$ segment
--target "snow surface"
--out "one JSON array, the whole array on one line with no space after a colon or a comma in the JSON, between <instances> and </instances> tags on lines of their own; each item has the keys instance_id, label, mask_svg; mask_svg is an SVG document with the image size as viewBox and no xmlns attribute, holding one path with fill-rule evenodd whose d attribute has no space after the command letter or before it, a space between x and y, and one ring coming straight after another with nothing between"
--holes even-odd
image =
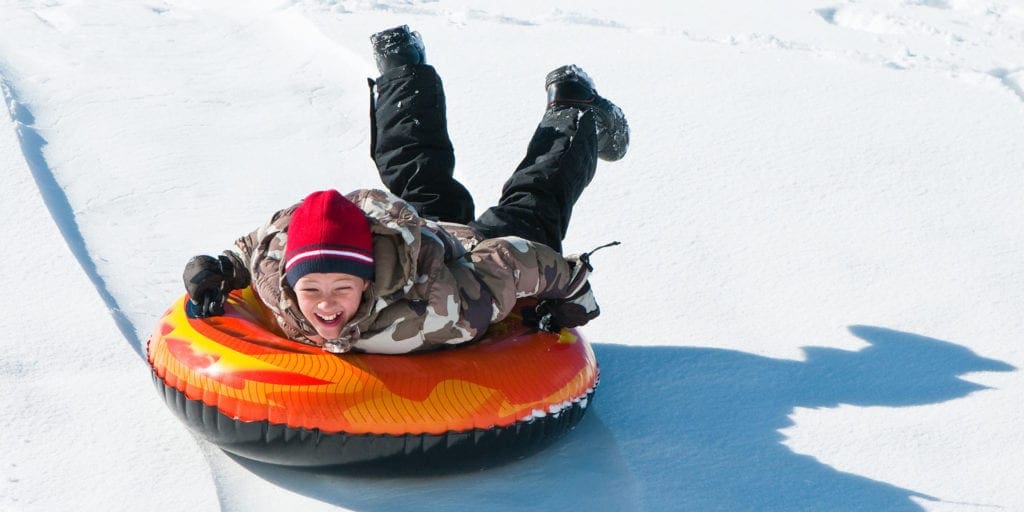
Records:
<instances>
[{"instance_id":1,"label":"snow surface","mask_svg":"<svg viewBox=\"0 0 1024 512\"><path fill-rule=\"evenodd\" d=\"M1024 354L1020 344L1024 326L1024 4L1014 0L795 0L783 2L569 1L470 2L465 0L123 1L27 0L0 3L0 81L9 116L0 116L0 217L4 222L3 278L8 310L0 324L0 510L726 510L1024 510ZM595 345L604 376L586 420L562 442L522 461L466 473L391 475L285 469L238 459L192 437L155 394L141 352L160 314L181 291L180 272L190 255L215 252L314 189L380 186L369 158L366 77L374 74L368 34L404 22L424 34L429 59L445 77L451 131L459 158L457 175L476 195L479 211L495 200L543 110L543 74L561 64L579 63L628 115L634 142L623 162L604 164L576 210L566 250L583 251L614 239L624 244L597 254L593 284L605 313L583 331Z\"/></svg>"}]
</instances>

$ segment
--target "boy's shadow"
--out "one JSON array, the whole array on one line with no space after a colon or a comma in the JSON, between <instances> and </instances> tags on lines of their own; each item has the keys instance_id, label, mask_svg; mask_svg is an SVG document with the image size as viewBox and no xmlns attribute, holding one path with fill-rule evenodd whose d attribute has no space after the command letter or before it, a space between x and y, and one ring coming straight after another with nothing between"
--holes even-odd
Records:
<instances>
[{"instance_id":1,"label":"boy's shadow","mask_svg":"<svg viewBox=\"0 0 1024 512\"><path fill-rule=\"evenodd\" d=\"M496 510L579 508L598 510L887 510L923 510L911 498L936 499L890 484L839 471L783 446L780 430L793 424L789 418L795 407L831 407L840 404L895 407L941 403L985 388L958 377L971 372L1015 370L1012 366L976 355L971 350L948 342L877 327L855 326L849 330L870 345L856 352L820 347L806 348L806 361L779 360L737 351L708 348L595 345L603 377L593 408L577 430L546 450L521 460L473 473L425 473L410 476L362 475L348 471L312 471L276 467L239 459L235 459L258 476L311 498L361 510L425 510L482 508Z\"/></svg>"}]
</instances>

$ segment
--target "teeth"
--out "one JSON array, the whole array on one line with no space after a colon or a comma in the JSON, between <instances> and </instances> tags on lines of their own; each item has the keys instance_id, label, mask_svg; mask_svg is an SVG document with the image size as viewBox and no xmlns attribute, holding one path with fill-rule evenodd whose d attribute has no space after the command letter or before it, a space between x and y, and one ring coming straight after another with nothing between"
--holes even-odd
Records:
<instances>
[{"instance_id":1,"label":"teeth","mask_svg":"<svg viewBox=\"0 0 1024 512\"><path fill-rule=\"evenodd\" d=\"M318 313L318 316L325 321L329 321L328 322L332 321L337 318L338 314L336 312L336 314L328 316L320 315Z\"/></svg>"}]
</instances>

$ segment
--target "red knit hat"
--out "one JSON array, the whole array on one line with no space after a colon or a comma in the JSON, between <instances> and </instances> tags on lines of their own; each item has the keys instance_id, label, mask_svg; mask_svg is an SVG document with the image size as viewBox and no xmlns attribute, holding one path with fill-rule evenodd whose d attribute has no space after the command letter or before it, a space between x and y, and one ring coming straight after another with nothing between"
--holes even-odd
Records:
<instances>
[{"instance_id":1,"label":"red knit hat","mask_svg":"<svg viewBox=\"0 0 1024 512\"><path fill-rule=\"evenodd\" d=\"M363 211L334 189L310 193L293 213L289 225L285 256L285 270L288 282L292 287L303 276L309 273L348 273L371 281L374 276L374 264L372 238L368 221Z\"/></svg>"}]
</instances>

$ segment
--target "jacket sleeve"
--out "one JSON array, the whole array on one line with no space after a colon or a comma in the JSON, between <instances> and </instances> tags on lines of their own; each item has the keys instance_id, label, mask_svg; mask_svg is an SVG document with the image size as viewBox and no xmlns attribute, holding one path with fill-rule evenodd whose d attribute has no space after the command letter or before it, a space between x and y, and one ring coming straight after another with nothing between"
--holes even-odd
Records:
<instances>
[{"instance_id":1,"label":"jacket sleeve","mask_svg":"<svg viewBox=\"0 0 1024 512\"><path fill-rule=\"evenodd\" d=\"M233 248L223 252L227 256L242 262L251 273L255 273L256 267L268 259L276 261L283 260L285 248L285 235L293 211L297 205L275 212L267 223L248 234L236 240Z\"/></svg>"},{"instance_id":2,"label":"jacket sleeve","mask_svg":"<svg viewBox=\"0 0 1024 512\"><path fill-rule=\"evenodd\" d=\"M502 319L513 310L518 299L526 297L535 297L542 300L566 298L577 285L573 280L572 263L557 252L545 245L528 241L517 237L500 237L485 240L475 247L468 255L477 275L493 296L494 308L492 322Z\"/></svg>"}]
</instances>

